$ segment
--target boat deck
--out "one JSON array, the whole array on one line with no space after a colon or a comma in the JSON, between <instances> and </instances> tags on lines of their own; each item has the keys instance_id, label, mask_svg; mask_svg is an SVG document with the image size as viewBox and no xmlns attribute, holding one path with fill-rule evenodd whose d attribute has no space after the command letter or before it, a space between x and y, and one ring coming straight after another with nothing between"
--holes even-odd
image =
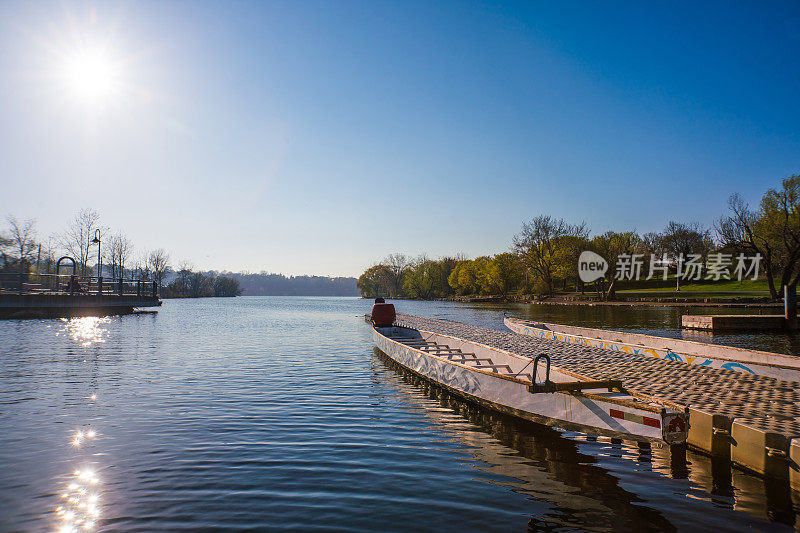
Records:
<instances>
[{"instance_id":1,"label":"boat deck","mask_svg":"<svg viewBox=\"0 0 800 533\"><path fill-rule=\"evenodd\" d=\"M592 380L619 379L626 389L687 408L691 424L689 444L715 456L726 458L747 469L768 476L791 480L794 487L800 488L800 469L797 463L800 459L800 383L737 372L725 369L696 366L647 356L561 342L445 320L398 314L397 324L412 328L460 338L528 357L545 353L550 356L553 366Z\"/></svg>"}]
</instances>

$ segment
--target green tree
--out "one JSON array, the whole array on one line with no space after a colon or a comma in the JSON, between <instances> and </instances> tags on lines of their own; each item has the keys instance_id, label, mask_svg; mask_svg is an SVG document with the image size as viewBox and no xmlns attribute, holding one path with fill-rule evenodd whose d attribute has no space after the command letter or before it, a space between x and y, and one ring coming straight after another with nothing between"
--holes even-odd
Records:
<instances>
[{"instance_id":1,"label":"green tree","mask_svg":"<svg viewBox=\"0 0 800 533\"><path fill-rule=\"evenodd\" d=\"M638 253L642 253L643 248L641 239L636 232L632 231L618 233L613 231L609 231L601 235L594 237L590 242L592 250L606 259L609 263L609 268L604 278L597 280L596 286L604 299L612 301L615 297L615 292L617 279L616 274L616 267L619 256L624 254L631 255Z\"/></svg>"},{"instance_id":2,"label":"green tree","mask_svg":"<svg viewBox=\"0 0 800 533\"><path fill-rule=\"evenodd\" d=\"M394 284L395 277L389 266L382 264L376 264L367 269L359 278L357 282L357 286L362 296L367 298L399 296Z\"/></svg>"},{"instance_id":3,"label":"green tree","mask_svg":"<svg viewBox=\"0 0 800 533\"><path fill-rule=\"evenodd\" d=\"M578 260L581 252L589 248L589 243L586 235L567 235L556 238L553 255L553 263L554 267L553 272L554 279L562 281L565 290L567 283L571 282L578 286Z\"/></svg>"},{"instance_id":4,"label":"green tree","mask_svg":"<svg viewBox=\"0 0 800 533\"><path fill-rule=\"evenodd\" d=\"M680 277L677 273L681 263L681 257L685 259L691 254L699 254L705 257L714 247L708 230L703 229L699 223L682 223L670 221L664 231L660 236L659 243L664 252L672 257L676 270L676 290L680 290Z\"/></svg>"},{"instance_id":5,"label":"green tree","mask_svg":"<svg viewBox=\"0 0 800 533\"><path fill-rule=\"evenodd\" d=\"M729 200L730 215L721 217L716 227L719 239L724 248L760 254L764 260L762 264L772 299L779 299L778 289L782 286L796 287L800 273L800 176L793 175L783 180L781 189L768 189L762 198L757 211L752 211L739 194L733 194Z\"/></svg>"},{"instance_id":6,"label":"green tree","mask_svg":"<svg viewBox=\"0 0 800 533\"><path fill-rule=\"evenodd\" d=\"M523 271L520 259L517 255L510 253L502 253L494 256L491 260L486 263L485 274L485 280L492 293L505 297L512 292L518 289L523 278Z\"/></svg>"}]
</instances>

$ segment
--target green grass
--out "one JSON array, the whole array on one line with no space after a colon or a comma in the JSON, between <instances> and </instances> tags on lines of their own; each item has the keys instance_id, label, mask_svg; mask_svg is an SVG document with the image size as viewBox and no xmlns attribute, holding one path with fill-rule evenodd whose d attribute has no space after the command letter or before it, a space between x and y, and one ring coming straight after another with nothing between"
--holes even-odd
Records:
<instances>
[{"instance_id":1,"label":"green grass","mask_svg":"<svg viewBox=\"0 0 800 533\"><path fill-rule=\"evenodd\" d=\"M681 293L706 293L710 296L720 296L720 293L736 295L743 295L756 296L769 295L769 288L766 279L752 280L748 279L740 281L734 280L721 280L717 281L703 280L695 282L681 282L681 291L675 291L675 281L672 277L666 281L661 280L618 282L617 292L626 294L639 293L670 293L678 297Z\"/></svg>"}]
</instances>

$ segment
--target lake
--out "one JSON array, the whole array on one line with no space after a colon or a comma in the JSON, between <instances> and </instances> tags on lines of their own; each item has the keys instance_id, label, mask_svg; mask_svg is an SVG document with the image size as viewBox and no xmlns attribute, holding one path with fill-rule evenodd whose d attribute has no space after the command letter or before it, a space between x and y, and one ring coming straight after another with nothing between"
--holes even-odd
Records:
<instances>
[{"instance_id":1,"label":"lake","mask_svg":"<svg viewBox=\"0 0 800 533\"><path fill-rule=\"evenodd\" d=\"M800 504L784 487L719 464L699 454L644 447L521 423L462 402L400 371L373 347L369 327L362 319L372 302L354 298L242 297L231 299L167 300L157 314L62 320L0 321L0 338L3 348L0 376L0 531L98 530L103 531L227 530L370 531L548 531L793 530ZM550 321L679 336L679 309L471 304L399 301L398 311L502 328L503 313ZM734 335L699 339L799 354L794 335Z\"/></svg>"}]
</instances>

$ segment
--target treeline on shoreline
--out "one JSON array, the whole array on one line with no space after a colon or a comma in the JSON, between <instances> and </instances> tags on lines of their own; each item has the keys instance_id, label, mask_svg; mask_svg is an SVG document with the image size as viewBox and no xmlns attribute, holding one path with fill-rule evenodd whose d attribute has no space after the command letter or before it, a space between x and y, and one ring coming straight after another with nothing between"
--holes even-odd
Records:
<instances>
[{"instance_id":1,"label":"treeline on shoreline","mask_svg":"<svg viewBox=\"0 0 800 533\"><path fill-rule=\"evenodd\" d=\"M53 274L73 274L81 278L92 277L102 277L110 282L122 278L156 283L161 296L167 298L187 298L217 296L231 297L242 294L236 279L214 273L195 272L185 263L176 271L171 268L169 256L163 248L137 253L132 241L121 231L112 231L100 224L100 215L94 210L86 208L76 213L63 232L40 239L35 219L21 220L12 215L7 217L7 230L0 233L0 274L7 275L0 278L0 284L17 285L20 276L27 281L40 281ZM57 266L59 256L65 256L74 260L74 270L71 262L66 262L60 272Z\"/></svg>"},{"instance_id":2,"label":"treeline on shoreline","mask_svg":"<svg viewBox=\"0 0 800 533\"><path fill-rule=\"evenodd\" d=\"M610 231L592 236L584 223L575 224L547 215L539 215L522 227L512 240L511 251L471 259L461 256L431 259L424 255L414 258L396 253L371 266L359 277L357 286L363 297L392 297L426 299L490 295L504 297L519 295L553 296L561 291L593 291L600 299L613 300L620 283L615 274L619 258L638 254L645 266L660 261L673 279L673 286L684 257L698 253L705 262L711 254L729 254L733 259L739 254L760 255L760 274L766 281L772 299L779 299L781 287L796 288L800 274L800 176L794 175L783 180L780 187L767 190L756 208L752 208L736 193L729 198L729 212L719 217L712 228L705 228L699 224L671 221L660 231L641 235L634 230L620 232ZM578 256L586 250L596 252L608 262L609 268L603 277L589 285L583 284L578 275ZM659 277L651 285L663 285ZM643 278L649 274L644 266Z\"/></svg>"},{"instance_id":3,"label":"treeline on shoreline","mask_svg":"<svg viewBox=\"0 0 800 533\"><path fill-rule=\"evenodd\" d=\"M27 283L45 280L47 275L56 274L56 266L59 256L69 256L75 260L75 274L81 278L102 276L107 281L123 278L157 283L160 295L166 298L225 297L244 295L305 296L357 296L356 279L351 277L295 276L267 273L196 271L184 261L175 269L171 266L169 254L162 248L149 251L139 251L125 234L101 225L99 214L91 209L82 209L68 222L67 229L61 233L39 237L35 218L22 220L14 216L6 217L6 228L0 231L0 285L17 286L20 276ZM60 274L73 274L70 262L63 262Z\"/></svg>"},{"instance_id":4,"label":"treeline on shoreline","mask_svg":"<svg viewBox=\"0 0 800 533\"><path fill-rule=\"evenodd\" d=\"M242 294L239 282L231 277L209 273L195 272L190 269L182 269L176 273L174 279L159 290L162 298L189 298L212 297L234 297Z\"/></svg>"},{"instance_id":5,"label":"treeline on shoreline","mask_svg":"<svg viewBox=\"0 0 800 533\"><path fill-rule=\"evenodd\" d=\"M238 282L244 295L261 296L355 296L359 294L356 286L357 278L349 277L333 277L301 275L297 276L287 276L280 274L263 272L259 273L234 273L226 272L225 274Z\"/></svg>"},{"instance_id":6,"label":"treeline on shoreline","mask_svg":"<svg viewBox=\"0 0 800 533\"><path fill-rule=\"evenodd\" d=\"M65 231L44 236L39 235L36 219L20 219L12 215L6 217L6 230L0 232L0 273L29 275L72 274L82 277L103 277L107 279L128 279L146 281L156 281L160 285L171 268L169 264L169 256L163 248L149 250L137 250L131 240L122 231L114 231L100 223L100 215L92 209L86 208L81 210L68 222ZM59 257L67 257L75 261L73 271L71 262L62 263L62 271L56 272Z\"/></svg>"}]
</instances>

